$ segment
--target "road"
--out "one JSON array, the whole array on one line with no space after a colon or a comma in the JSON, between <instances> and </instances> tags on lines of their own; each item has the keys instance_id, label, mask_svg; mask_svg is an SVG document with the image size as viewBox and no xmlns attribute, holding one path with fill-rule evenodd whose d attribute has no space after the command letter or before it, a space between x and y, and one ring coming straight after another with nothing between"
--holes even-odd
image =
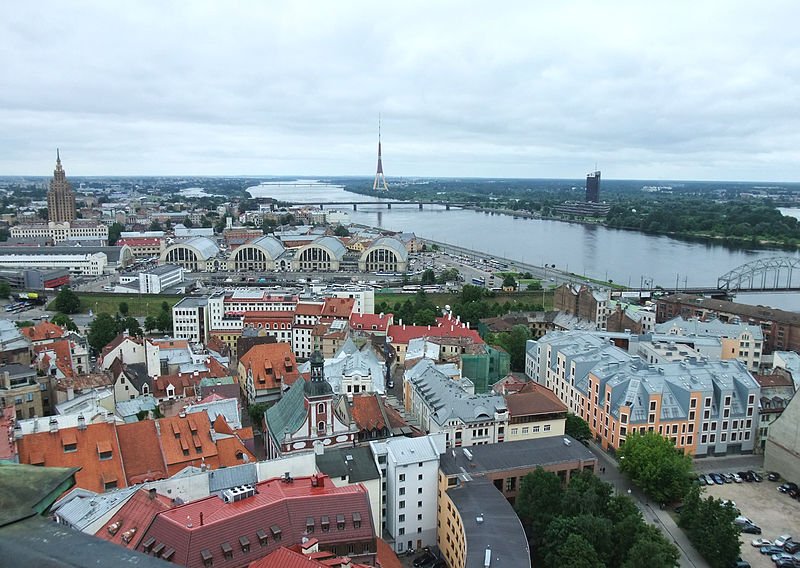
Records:
<instances>
[{"instance_id":1,"label":"road","mask_svg":"<svg viewBox=\"0 0 800 568\"><path fill-rule=\"evenodd\" d=\"M589 449L598 457L598 466L606 469L600 475L603 480L610 483L618 494L628 494L636 503L647 522L659 528L668 540L673 542L677 547L680 553L679 563L682 568L708 568L708 564L695 549L683 531L677 525L669 512L660 508L658 504L650 500L629 481L624 475L619 472L618 462L611 456L594 443L590 442Z\"/></svg>"}]
</instances>

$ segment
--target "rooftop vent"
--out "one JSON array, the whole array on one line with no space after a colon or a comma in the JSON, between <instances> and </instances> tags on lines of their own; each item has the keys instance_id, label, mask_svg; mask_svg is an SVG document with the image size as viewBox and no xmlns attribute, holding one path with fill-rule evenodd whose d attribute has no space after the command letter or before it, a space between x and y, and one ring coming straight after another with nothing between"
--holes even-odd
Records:
<instances>
[{"instance_id":1,"label":"rooftop vent","mask_svg":"<svg viewBox=\"0 0 800 568\"><path fill-rule=\"evenodd\" d=\"M567 437L563 438L563 442L565 446L571 446L571 442Z\"/></svg>"},{"instance_id":2,"label":"rooftop vent","mask_svg":"<svg viewBox=\"0 0 800 568\"><path fill-rule=\"evenodd\" d=\"M476 521L478 524L482 524L484 522L484 518L483 513L482 513L477 516L476 517Z\"/></svg>"}]
</instances>

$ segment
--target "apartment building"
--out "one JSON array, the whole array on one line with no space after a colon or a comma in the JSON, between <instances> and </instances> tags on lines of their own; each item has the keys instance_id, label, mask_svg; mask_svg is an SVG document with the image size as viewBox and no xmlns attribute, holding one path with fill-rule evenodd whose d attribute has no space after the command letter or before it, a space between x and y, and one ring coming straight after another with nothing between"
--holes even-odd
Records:
<instances>
[{"instance_id":1,"label":"apartment building","mask_svg":"<svg viewBox=\"0 0 800 568\"><path fill-rule=\"evenodd\" d=\"M445 451L445 440L443 434L434 434L423 437L411 438L398 437L386 440L369 442L382 480L383 494L382 528L389 536L389 543L397 553L435 545L437 541L437 484L440 455Z\"/></svg>"},{"instance_id":2,"label":"apartment building","mask_svg":"<svg viewBox=\"0 0 800 568\"><path fill-rule=\"evenodd\" d=\"M693 357L682 360L651 364L614 346L601 336L585 332L554 332L537 341L535 349L528 349L528 356L537 358L530 365L532 377L552 390L572 411L588 422L597 441L604 447L618 448L630 431L655 431L672 439L676 446L687 454L701 456L753 452L758 423L756 407L760 391L758 383L743 364L736 360L711 361Z\"/></svg>"}]
</instances>

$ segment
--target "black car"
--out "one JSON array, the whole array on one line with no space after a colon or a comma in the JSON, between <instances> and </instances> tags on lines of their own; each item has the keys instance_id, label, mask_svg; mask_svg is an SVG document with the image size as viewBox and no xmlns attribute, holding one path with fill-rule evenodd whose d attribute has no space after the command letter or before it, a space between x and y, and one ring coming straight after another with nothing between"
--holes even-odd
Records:
<instances>
[{"instance_id":1,"label":"black car","mask_svg":"<svg viewBox=\"0 0 800 568\"><path fill-rule=\"evenodd\" d=\"M752 524L746 524L741 527L741 532L744 533L760 535L762 533L762 529L756 525Z\"/></svg>"},{"instance_id":2,"label":"black car","mask_svg":"<svg viewBox=\"0 0 800 568\"><path fill-rule=\"evenodd\" d=\"M416 568L420 568L428 565L433 563L436 559L432 552L428 550L423 553L415 558L412 565Z\"/></svg>"},{"instance_id":3,"label":"black car","mask_svg":"<svg viewBox=\"0 0 800 568\"><path fill-rule=\"evenodd\" d=\"M788 541L784 544L784 551L790 554L795 554L800 551L800 542Z\"/></svg>"},{"instance_id":4,"label":"black car","mask_svg":"<svg viewBox=\"0 0 800 568\"><path fill-rule=\"evenodd\" d=\"M752 470L747 471L752 477L754 482L762 482L763 480L763 476L762 478L759 474Z\"/></svg>"},{"instance_id":5,"label":"black car","mask_svg":"<svg viewBox=\"0 0 800 568\"><path fill-rule=\"evenodd\" d=\"M778 491L785 493L786 493L791 490L795 490L795 492L798 488L798 485L796 483L792 482L787 482L778 487Z\"/></svg>"},{"instance_id":6,"label":"black car","mask_svg":"<svg viewBox=\"0 0 800 568\"><path fill-rule=\"evenodd\" d=\"M776 472L768 472L767 479L770 481L778 481L780 478L780 474Z\"/></svg>"},{"instance_id":7,"label":"black car","mask_svg":"<svg viewBox=\"0 0 800 568\"><path fill-rule=\"evenodd\" d=\"M750 482L754 481L754 480L749 471L741 471L736 473L746 482Z\"/></svg>"}]
</instances>

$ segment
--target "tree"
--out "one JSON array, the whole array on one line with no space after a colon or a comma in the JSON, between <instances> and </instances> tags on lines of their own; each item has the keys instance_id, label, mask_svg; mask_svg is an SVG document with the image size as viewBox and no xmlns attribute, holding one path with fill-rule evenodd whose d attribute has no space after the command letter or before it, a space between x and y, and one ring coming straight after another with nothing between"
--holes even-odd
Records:
<instances>
[{"instance_id":1,"label":"tree","mask_svg":"<svg viewBox=\"0 0 800 568\"><path fill-rule=\"evenodd\" d=\"M139 337L143 336L143 332L139 323L137 319L133 317L127 317L120 321L117 329L119 334L120 333L127 330L129 335Z\"/></svg>"},{"instance_id":2,"label":"tree","mask_svg":"<svg viewBox=\"0 0 800 568\"><path fill-rule=\"evenodd\" d=\"M156 317L152 316L147 316L144 321L144 328L146 332L150 333L154 330L158 328L158 321Z\"/></svg>"},{"instance_id":3,"label":"tree","mask_svg":"<svg viewBox=\"0 0 800 568\"><path fill-rule=\"evenodd\" d=\"M522 480L519 493L515 502L515 508L527 532L535 542L540 543L546 528L559 513L564 492L559 478L555 473L545 471L542 467L538 467L533 472L526 475Z\"/></svg>"},{"instance_id":4,"label":"tree","mask_svg":"<svg viewBox=\"0 0 800 568\"><path fill-rule=\"evenodd\" d=\"M57 313L50 319L51 323L61 326L69 331L73 331L77 332L78 330L77 326L72 319L65 314L61 313Z\"/></svg>"},{"instance_id":5,"label":"tree","mask_svg":"<svg viewBox=\"0 0 800 568\"><path fill-rule=\"evenodd\" d=\"M431 269L427 269L422 272L420 283L423 285L431 285L436 283L436 277L435 272Z\"/></svg>"},{"instance_id":6,"label":"tree","mask_svg":"<svg viewBox=\"0 0 800 568\"><path fill-rule=\"evenodd\" d=\"M333 232L335 236L340 237L346 237L350 236L350 233L348 229L343 225L339 224L335 228Z\"/></svg>"},{"instance_id":7,"label":"tree","mask_svg":"<svg viewBox=\"0 0 800 568\"><path fill-rule=\"evenodd\" d=\"M448 282L456 282L460 281L461 276L459 270L456 268L452 267L444 270L438 275L437 282L440 284L445 284Z\"/></svg>"},{"instance_id":8,"label":"tree","mask_svg":"<svg viewBox=\"0 0 800 568\"><path fill-rule=\"evenodd\" d=\"M21 321L14 322L18 328L32 327L36 324L32 321L28 320L23 320Z\"/></svg>"},{"instance_id":9,"label":"tree","mask_svg":"<svg viewBox=\"0 0 800 568\"><path fill-rule=\"evenodd\" d=\"M540 280L534 280L527 285L527 290L530 291L535 291L540 290L542 289L542 285Z\"/></svg>"},{"instance_id":10,"label":"tree","mask_svg":"<svg viewBox=\"0 0 800 568\"><path fill-rule=\"evenodd\" d=\"M514 326L510 332L506 333L501 333L497 335L497 342L509 353L511 369L515 371L523 371L525 366L525 351L526 343L530 338L530 333L527 326L519 324Z\"/></svg>"},{"instance_id":11,"label":"tree","mask_svg":"<svg viewBox=\"0 0 800 568\"><path fill-rule=\"evenodd\" d=\"M592 438L592 432L587 422L575 414L569 413L567 416L565 426L565 433L570 436L584 443Z\"/></svg>"},{"instance_id":12,"label":"tree","mask_svg":"<svg viewBox=\"0 0 800 568\"><path fill-rule=\"evenodd\" d=\"M633 482L658 503L671 503L682 499L691 486L691 459L676 449L672 440L654 432L648 432L644 434L630 433L618 452L620 464L620 471L628 475Z\"/></svg>"},{"instance_id":13,"label":"tree","mask_svg":"<svg viewBox=\"0 0 800 568\"><path fill-rule=\"evenodd\" d=\"M164 311L162 310L157 317L158 327L159 330L165 333L168 333L172 331L172 318L171 311Z\"/></svg>"},{"instance_id":14,"label":"tree","mask_svg":"<svg viewBox=\"0 0 800 568\"><path fill-rule=\"evenodd\" d=\"M119 305L118 310L121 315L127 317L129 312L129 307L128 303L123 301L119 303Z\"/></svg>"},{"instance_id":15,"label":"tree","mask_svg":"<svg viewBox=\"0 0 800 568\"><path fill-rule=\"evenodd\" d=\"M644 525L635 533L636 541L628 551L627 557L621 568L632 568L673 567L678 565L680 555L676 547L665 539L663 533L656 527L642 523ZM620 531L615 531L616 535L620 536Z\"/></svg>"},{"instance_id":16,"label":"tree","mask_svg":"<svg viewBox=\"0 0 800 568\"><path fill-rule=\"evenodd\" d=\"M416 325L436 325L436 314L433 309L428 308L424 308L416 311L413 320Z\"/></svg>"},{"instance_id":17,"label":"tree","mask_svg":"<svg viewBox=\"0 0 800 568\"><path fill-rule=\"evenodd\" d=\"M723 505L722 501L710 497L704 500L700 497L700 487L692 486L687 495L680 515L679 524L685 531L697 550L708 562L712 568L724 568L734 565L740 554L739 528L734 522L738 512L728 503Z\"/></svg>"},{"instance_id":18,"label":"tree","mask_svg":"<svg viewBox=\"0 0 800 568\"><path fill-rule=\"evenodd\" d=\"M73 314L80 311L81 303L79 297L67 287L63 287L56 297L54 301L55 310L64 314Z\"/></svg>"},{"instance_id":19,"label":"tree","mask_svg":"<svg viewBox=\"0 0 800 568\"><path fill-rule=\"evenodd\" d=\"M183 222L184 226L188 228L190 228L194 227L194 224L189 216L188 215L184 218Z\"/></svg>"},{"instance_id":20,"label":"tree","mask_svg":"<svg viewBox=\"0 0 800 568\"><path fill-rule=\"evenodd\" d=\"M261 430L264 414L270 405L266 403L256 403L248 406L248 414L251 421L252 426L257 429Z\"/></svg>"},{"instance_id":21,"label":"tree","mask_svg":"<svg viewBox=\"0 0 800 568\"><path fill-rule=\"evenodd\" d=\"M109 233L108 242L109 246L114 246L119 239L122 233L125 229L124 225L116 222L109 227Z\"/></svg>"},{"instance_id":22,"label":"tree","mask_svg":"<svg viewBox=\"0 0 800 568\"><path fill-rule=\"evenodd\" d=\"M117 323L112 316L104 312L96 315L94 320L89 327L89 332L87 338L90 346L98 353L118 335L118 328Z\"/></svg>"},{"instance_id":23,"label":"tree","mask_svg":"<svg viewBox=\"0 0 800 568\"><path fill-rule=\"evenodd\" d=\"M9 283L5 280L0 280L0 298L7 298L9 297L11 293L11 289Z\"/></svg>"},{"instance_id":24,"label":"tree","mask_svg":"<svg viewBox=\"0 0 800 568\"><path fill-rule=\"evenodd\" d=\"M510 288L517 289L517 284L516 280L512 274L506 274L503 279L503 283L502 284L503 288Z\"/></svg>"},{"instance_id":25,"label":"tree","mask_svg":"<svg viewBox=\"0 0 800 568\"><path fill-rule=\"evenodd\" d=\"M154 219L151 223L149 227L150 232L151 231L159 231L163 230L163 229L160 223L157 219Z\"/></svg>"}]
</instances>

